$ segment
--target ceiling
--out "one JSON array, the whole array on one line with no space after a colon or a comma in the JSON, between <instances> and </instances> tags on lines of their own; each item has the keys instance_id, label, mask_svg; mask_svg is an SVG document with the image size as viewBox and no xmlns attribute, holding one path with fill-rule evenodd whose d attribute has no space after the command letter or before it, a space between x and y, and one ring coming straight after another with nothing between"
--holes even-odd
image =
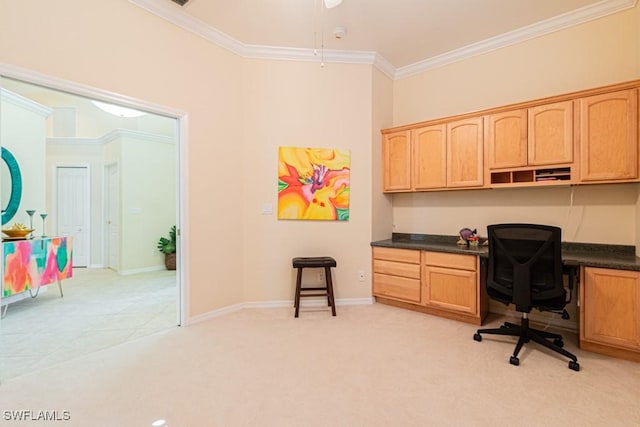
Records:
<instances>
[{"instance_id":1,"label":"ceiling","mask_svg":"<svg viewBox=\"0 0 640 427\"><path fill-rule=\"evenodd\" d=\"M244 45L290 48L321 49L333 50L375 52L383 57L396 69L404 67L508 33L516 32L535 24L567 22L570 15L574 24L593 18L593 10L598 9L600 16L620 9L620 5L632 8L636 0L343 0L342 4L332 9L325 9L321 6L322 0L190 0L183 8L169 0L129 0L135 3L167 3L163 7L171 8L224 33ZM334 37L333 33L336 26L346 27L346 36L340 39Z\"/></svg>"}]
</instances>

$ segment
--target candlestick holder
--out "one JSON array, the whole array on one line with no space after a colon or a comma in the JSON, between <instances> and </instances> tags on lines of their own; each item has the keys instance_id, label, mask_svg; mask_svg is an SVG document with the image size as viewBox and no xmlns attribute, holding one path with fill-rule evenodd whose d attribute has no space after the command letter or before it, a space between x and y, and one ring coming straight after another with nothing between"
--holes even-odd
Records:
<instances>
[{"instance_id":1,"label":"candlestick holder","mask_svg":"<svg viewBox=\"0 0 640 427\"><path fill-rule=\"evenodd\" d=\"M43 224L43 228L41 237L43 238L46 237L45 232L45 220L47 216L47 214L45 213L40 214L40 215L42 219Z\"/></svg>"},{"instance_id":2,"label":"candlestick holder","mask_svg":"<svg viewBox=\"0 0 640 427\"><path fill-rule=\"evenodd\" d=\"M34 210L26 210L26 212L29 216L30 225L29 229L32 230L29 234L29 238L33 238L33 215L34 215L36 211Z\"/></svg>"}]
</instances>

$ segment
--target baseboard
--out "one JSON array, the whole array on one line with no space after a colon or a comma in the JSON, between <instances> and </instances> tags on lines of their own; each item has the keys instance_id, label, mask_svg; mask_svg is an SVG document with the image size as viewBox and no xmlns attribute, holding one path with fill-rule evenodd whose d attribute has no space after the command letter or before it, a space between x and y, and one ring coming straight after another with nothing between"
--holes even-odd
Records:
<instances>
[{"instance_id":1,"label":"baseboard","mask_svg":"<svg viewBox=\"0 0 640 427\"><path fill-rule=\"evenodd\" d=\"M245 309L266 308L293 308L293 300L273 300L271 301L258 301L241 303L224 307L205 313L194 316L187 320L186 325L190 325ZM367 298L348 298L336 300L336 306L370 305L374 303L372 296ZM327 305L327 298L306 298L301 300L301 307L322 307Z\"/></svg>"},{"instance_id":2,"label":"baseboard","mask_svg":"<svg viewBox=\"0 0 640 427\"><path fill-rule=\"evenodd\" d=\"M105 268L104 264L91 264L86 268L95 269L103 269Z\"/></svg>"},{"instance_id":3,"label":"baseboard","mask_svg":"<svg viewBox=\"0 0 640 427\"><path fill-rule=\"evenodd\" d=\"M240 303L242 304L237 304L220 308L212 311L197 315L187 319L185 326L191 325L214 318L222 316L231 313L242 310L244 308L244 304Z\"/></svg>"},{"instance_id":4,"label":"baseboard","mask_svg":"<svg viewBox=\"0 0 640 427\"><path fill-rule=\"evenodd\" d=\"M156 266L141 268L137 269L123 270L118 271L118 274L123 275L130 275L144 273L164 270L167 268L163 265L158 265L160 266Z\"/></svg>"}]
</instances>

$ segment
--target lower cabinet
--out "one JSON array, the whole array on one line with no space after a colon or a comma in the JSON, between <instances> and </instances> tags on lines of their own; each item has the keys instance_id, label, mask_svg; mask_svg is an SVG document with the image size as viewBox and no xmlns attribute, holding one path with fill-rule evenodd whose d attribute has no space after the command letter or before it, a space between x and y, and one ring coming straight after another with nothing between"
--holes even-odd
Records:
<instances>
[{"instance_id":1,"label":"lower cabinet","mask_svg":"<svg viewBox=\"0 0 640 427\"><path fill-rule=\"evenodd\" d=\"M640 362L640 272L588 267L584 267L581 274L582 278L580 285L580 347L587 350Z\"/></svg>"},{"instance_id":2,"label":"lower cabinet","mask_svg":"<svg viewBox=\"0 0 640 427\"><path fill-rule=\"evenodd\" d=\"M488 302L481 279L479 258L474 255L468 255L401 249L373 247L373 294L379 302L475 324L480 325L488 311Z\"/></svg>"},{"instance_id":3,"label":"lower cabinet","mask_svg":"<svg viewBox=\"0 0 640 427\"><path fill-rule=\"evenodd\" d=\"M478 274L477 269L478 257L471 255L462 255L424 251L422 255L423 267L423 301L425 305L472 315L476 315L478 311Z\"/></svg>"},{"instance_id":4,"label":"lower cabinet","mask_svg":"<svg viewBox=\"0 0 640 427\"><path fill-rule=\"evenodd\" d=\"M373 250L373 293L377 296L387 297L410 302L419 303L421 299L420 266L420 251L414 250L385 248L375 247Z\"/></svg>"}]
</instances>

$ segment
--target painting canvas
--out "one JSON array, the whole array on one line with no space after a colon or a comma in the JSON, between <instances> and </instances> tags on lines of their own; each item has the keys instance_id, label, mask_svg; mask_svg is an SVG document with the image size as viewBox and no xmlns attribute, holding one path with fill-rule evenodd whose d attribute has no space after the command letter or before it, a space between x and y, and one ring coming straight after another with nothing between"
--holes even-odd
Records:
<instances>
[{"instance_id":1,"label":"painting canvas","mask_svg":"<svg viewBox=\"0 0 640 427\"><path fill-rule=\"evenodd\" d=\"M347 221L349 217L350 171L350 154L348 150L321 148L279 147L278 186L278 219L320 220Z\"/></svg>"}]
</instances>

